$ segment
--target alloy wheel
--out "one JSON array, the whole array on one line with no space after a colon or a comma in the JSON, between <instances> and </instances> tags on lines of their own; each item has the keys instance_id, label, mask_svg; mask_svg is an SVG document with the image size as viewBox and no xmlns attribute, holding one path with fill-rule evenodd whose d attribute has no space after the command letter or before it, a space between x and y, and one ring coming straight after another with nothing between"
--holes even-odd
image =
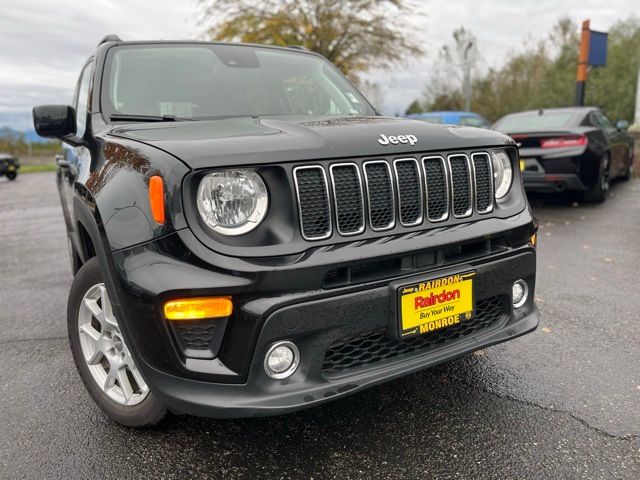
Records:
<instances>
[{"instance_id":1,"label":"alloy wheel","mask_svg":"<svg viewBox=\"0 0 640 480\"><path fill-rule=\"evenodd\" d=\"M136 366L124 341L117 320L113 314L111 304L104 283L100 283L93 286L85 293L80 306L78 316L78 327L82 354L93 379L101 390L113 401L124 406L131 406L136 405L143 401L149 394L149 389Z\"/></svg>"}]
</instances>

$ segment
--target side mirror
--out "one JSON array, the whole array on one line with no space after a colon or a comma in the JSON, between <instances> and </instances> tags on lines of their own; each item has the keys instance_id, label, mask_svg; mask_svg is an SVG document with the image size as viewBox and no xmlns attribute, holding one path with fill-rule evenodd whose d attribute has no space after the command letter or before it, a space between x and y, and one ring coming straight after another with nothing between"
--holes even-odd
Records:
<instances>
[{"instance_id":1,"label":"side mirror","mask_svg":"<svg viewBox=\"0 0 640 480\"><path fill-rule=\"evenodd\" d=\"M76 132L75 108L65 105L42 105L33 108L33 121L36 132L39 136L47 138L54 138L62 140L71 139L75 136Z\"/></svg>"},{"instance_id":2,"label":"side mirror","mask_svg":"<svg viewBox=\"0 0 640 480\"><path fill-rule=\"evenodd\" d=\"M629 122L626 120L619 120L616 124L616 126L617 130L622 131L626 131L629 127Z\"/></svg>"}]
</instances>

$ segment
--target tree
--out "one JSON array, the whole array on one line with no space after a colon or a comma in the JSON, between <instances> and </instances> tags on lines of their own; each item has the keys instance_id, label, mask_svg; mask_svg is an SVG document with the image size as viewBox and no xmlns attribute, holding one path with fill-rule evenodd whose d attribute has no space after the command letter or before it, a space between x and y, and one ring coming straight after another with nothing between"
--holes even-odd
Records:
<instances>
[{"instance_id":1,"label":"tree","mask_svg":"<svg viewBox=\"0 0 640 480\"><path fill-rule=\"evenodd\" d=\"M373 68L388 68L406 59L421 54L422 50L411 30L397 20L409 12L404 0L199 0L202 10L202 22L208 26L206 35L215 40L281 45L298 45L321 54L336 65L344 73L356 80L358 74Z\"/></svg>"},{"instance_id":2,"label":"tree","mask_svg":"<svg viewBox=\"0 0 640 480\"><path fill-rule=\"evenodd\" d=\"M464 27L460 27L453 32L453 42L442 46L439 51L432 67L428 85L423 96L421 103L423 110L461 110L465 108L465 80L470 79L471 71L475 65L477 49L474 33Z\"/></svg>"},{"instance_id":3,"label":"tree","mask_svg":"<svg viewBox=\"0 0 640 480\"><path fill-rule=\"evenodd\" d=\"M579 45L578 25L568 18L560 18L545 40L533 43L525 43L520 50L509 55L502 67L490 69L473 80L473 110L493 121L509 113L525 110L571 106L574 100L575 78ZM599 107L614 120L621 119L632 120L633 114L637 71L640 64L640 20L632 17L614 25L609 32L608 58L606 67L592 69L587 82L585 104ZM450 109L458 110L463 107L463 89L459 82L450 80L457 78L456 73L446 61L453 61L450 47L443 47L434 67L437 74L432 77L424 96L424 105L430 110Z\"/></svg>"},{"instance_id":4,"label":"tree","mask_svg":"<svg viewBox=\"0 0 640 480\"><path fill-rule=\"evenodd\" d=\"M424 112L424 108L419 100L414 100L405 111L405 114L413 114L420 113Z\"/></svg>"}]
</instances>

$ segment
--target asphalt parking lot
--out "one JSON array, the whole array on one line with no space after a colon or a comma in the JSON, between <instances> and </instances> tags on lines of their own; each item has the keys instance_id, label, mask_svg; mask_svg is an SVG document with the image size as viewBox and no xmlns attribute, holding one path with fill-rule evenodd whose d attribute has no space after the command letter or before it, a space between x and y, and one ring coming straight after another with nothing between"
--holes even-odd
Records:
<instances>
[{"instance_id":1,"label":"asphalt parking lot","mask_svg":"<svg viewBox=\"0 0 640 480\"><path fill-rule=\"evenodd\" d=\"M640 478L640 260L640 180L615 184L605 205L581 205L568 200L531 199L540 224L537 296L542 318L540 327L535 333L327 405L283 417L234 421L223 421L175 416L151 430L131 430L117 426L104 417L86 393L75 370L67 344L65 312L71 277L64 235L64 226L52 172L19 176L15 183L0 179L0 478L441 478Z\"/></svg>"}]
</instances>

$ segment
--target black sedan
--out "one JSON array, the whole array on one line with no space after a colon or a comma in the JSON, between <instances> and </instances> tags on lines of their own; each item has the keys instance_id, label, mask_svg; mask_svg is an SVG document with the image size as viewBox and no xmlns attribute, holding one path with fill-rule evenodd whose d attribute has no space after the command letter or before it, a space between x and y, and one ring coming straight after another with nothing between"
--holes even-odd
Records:
<instances>
[{"instance_id":1,"label":"black sedan","mask_svg":"<svg viewBox=\"0 0 640 480\"><path fill-rule=\"evenodd\" d=\"M529 191L550 192L561 192L567 190L582 192L585 201L600 202L605 199L609 186L609 180L618 177L628 179L632 176L633 156L633 140L627 133L628 121L619 121L615 126L599 109L592 107L573 107L527 111L506 115L495 123L493 128L509 135L520 145L521 166L525 188Z\"/></svg>"}]
</instances>

